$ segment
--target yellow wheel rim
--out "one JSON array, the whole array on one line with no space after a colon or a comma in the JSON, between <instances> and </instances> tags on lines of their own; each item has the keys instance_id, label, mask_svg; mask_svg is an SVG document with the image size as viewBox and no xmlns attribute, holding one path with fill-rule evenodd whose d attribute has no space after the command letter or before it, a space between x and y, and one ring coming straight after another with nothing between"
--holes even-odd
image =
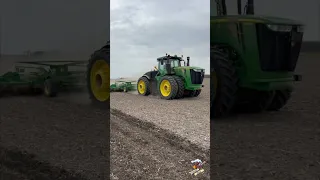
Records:
<instances>
[{"instance_id":1,"label":"yellow wheel rim","mask_svg":"<svg viewBox=\"0 0 320 180\"><path fill-rule=\"evenodd\" d=\"M144 94L146 90L146 85L144 81L142 80L141 79L138 83L138 91L140 94Z\"/></svg>"},{"instance_id":2,"label":"yellow wheel rim","mask_svg":"<svg viewBox=\"0 0 320 180\"><path fill-rule=\"evenodd\" d=\"M164 80L162 81L161 82L160 87L160 91L162 95L162 96L167 97L171 94L171 85L169 81L168 80Z\"/></svg>"},{"instance_id":3,"label":"yellow wheel rim","mask_svg":"<svg viewBox=\"0 0 320 180\"><path fill-rule=\"evenodd\" d=\"M211 76L213 83L213 91L214 89L213 94L214 92L213 98L215 98L217 93L217 89L218 81L217 77L216 72L213 72L212 77Z\"/></svg>"},{"instance_id":4,"label":"yellow wheel rim","mask_svg":"<svg viewBox=\"0 0 320 180\"><path fill-rule=\"evenodd\" d=\"M91 90L95 98L99 101L103 102L108 100L110 96L110 68L108 63L104 60L96 60L92 66L90 74L90 84Z\"/></svg>"}]
</instances>

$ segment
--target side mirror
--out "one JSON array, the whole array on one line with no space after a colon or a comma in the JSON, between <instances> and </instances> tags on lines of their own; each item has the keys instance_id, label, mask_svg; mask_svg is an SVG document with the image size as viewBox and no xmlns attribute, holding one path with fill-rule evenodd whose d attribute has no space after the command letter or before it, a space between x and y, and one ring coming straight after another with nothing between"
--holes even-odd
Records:
<instances>
[{"instance_id":1,"label":"side mirror","mask_svg":"<svg viewBox=\"0 0 320 180\"><path fill-rule=\"evenodd\" d=\"M190 66L190 57L187 57L187 66Z\"/></svg>"},{"instance_id":2,"label":"side mirror","mask_svg":"<svg viewBox=\"0 0 320 180\"><path fill-rule=\"evenodd\" d=\"M162 66L164 63L164 61L162 60L160 62Z\"/></svg>"}]
</instances>

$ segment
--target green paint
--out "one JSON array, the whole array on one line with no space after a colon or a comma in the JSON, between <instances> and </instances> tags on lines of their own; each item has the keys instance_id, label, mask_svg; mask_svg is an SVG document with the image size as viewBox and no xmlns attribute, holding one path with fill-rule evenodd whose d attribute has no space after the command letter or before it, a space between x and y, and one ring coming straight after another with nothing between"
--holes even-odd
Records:
<instances>
[{"instance_id":1,"label":"green paint","mask_svg":"<svg viewBox=\"0 0 320 180\"><path fill-rule=\"evenodd\" d=\"M278 25L297 25L302 26L302 24L293 20L283 18L263 16L251 15L241 15L237 16L211 16L210 21L210 46L222 45L232 49L237 53L237 58L234 59L236 66L238 75L240 78L239 86L259 90L270 90L293 89L293 72L285 71L278 72L262 71L260 64L259 55L260 51L258 47L258 38L260 38L257 34L256 24L261 24L265 25L269 24Z\"/></svg>"}]
</instances>

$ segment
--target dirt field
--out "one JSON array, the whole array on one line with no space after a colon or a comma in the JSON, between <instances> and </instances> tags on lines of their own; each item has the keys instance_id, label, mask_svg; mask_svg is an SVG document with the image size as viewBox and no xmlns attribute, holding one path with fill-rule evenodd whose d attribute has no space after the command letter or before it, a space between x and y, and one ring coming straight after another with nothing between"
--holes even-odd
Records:
<instances>
[{"instance_id":1,"label":"dirt field","mask_svg":"<svg viewBox=\"0 0 320 180\"><path fill-rule=\"evenodd\" d=\"M299 61L297 72L303 75L303 81L296 83L297 88L290 102L282 111L273 113L266 113L254 115L241 115L222 121L215 121L212 125L211 143L212 153L212 178L217 180L224 179L242 180L261 179L272 180L276 179L283 180L303 179L314 180L320 179L320 107L320 82L318 78L320 76L319 67L320 65L319 56L311 55L302 55Z\"/></svg>"},{"instance_id":2,"label":"dirt field","mask_svg":"<svg viewBox=\"0 0 320 180\"><path fill-rule=\"evenodd\" d=\"M204 83L205 86L199 97L195 98L187 98L176 100L163 100L156 96L151 95L147 97L135 94L127 93L111 93L111 107L133 116L147 122L153 123L162 128L173 132L199 146L206 150L208 150L210 146L210 106L209 108L210 100L210 79L205 78Z\"/></svg>"},{"instance_id":3,"label":"dirt field","mask_svg":"<svg viewBox=\"0 0 320 180\"><path fill-rule=\"evenodd\" d=\"M79 104L67 102L59 98L51 101L44 97L7 97L0 100L1 129L0 136L1 136L0 157L1 176L7 179L30 179L34 178L45 179L84 179L107 179L107 141L106 121L109 117L106 113L92 108L86 104ZM112 111L111 118L111 175L112 179L181 179L187 179L192 176L187 173L192 170L190 161L196 159L209 159L208 155L196 146L191 145L183 139L147 123L125 115L116 111ZM205 174L200 174L196 179L209 179L210 168L205 165ZM41 105L37 108L30 108L31 103Z\"/></svg>"},{"instance_id":4,"label":"dirt field","mask_svg":"<svg viewBox=\"0 0 320 180\"><path fill-rule=\"evenodd\" d=\"M169 131L161 129L149 123L134 118L115 110L111 110L111 155L112 163L111 165L112 179L161 179L165 180L170 179L180 180L193 179L209 179L210 166L204 166L205 172L206 173L193 177L188 173L192 170L190 161L198 158L201 159L209 159L209 155L199 148L191 144Z\"/></svg>"}]
</instances>

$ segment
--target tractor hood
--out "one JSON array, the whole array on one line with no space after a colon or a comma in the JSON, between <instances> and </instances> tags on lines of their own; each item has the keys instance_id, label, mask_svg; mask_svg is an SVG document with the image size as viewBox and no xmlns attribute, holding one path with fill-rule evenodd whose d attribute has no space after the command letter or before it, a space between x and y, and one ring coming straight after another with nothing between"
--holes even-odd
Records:
<instances>
[{"instance_id":1,"label":"tractor hood","mask_svg":"<svg viewBox=\"0 0 320 180\"><path fill-rule=\"evenodd\" d=\"M269 16L251 15L240 15L242 16L236 15L232 15L228 16L221 17L215 16L211 16L210 21L211 23L224 22L233 22L239 21L244 22L261 23L268 24L287 25L295 25L302 26L304 25L300 22L294 20L283 18Z\"/></svg>"},{"instance_id":2,"label":"tractor hood","mask_svg":"<svg viewBox=\"0 0 320 180\"><path fill-rule=\"evenodd\" d=\"M204 68L192 66L182 66L180 67L174 67L174 69L179 70L188 70L192 69L199 70L203 70L204 72Z\"/></svg>"}]
</instances>

